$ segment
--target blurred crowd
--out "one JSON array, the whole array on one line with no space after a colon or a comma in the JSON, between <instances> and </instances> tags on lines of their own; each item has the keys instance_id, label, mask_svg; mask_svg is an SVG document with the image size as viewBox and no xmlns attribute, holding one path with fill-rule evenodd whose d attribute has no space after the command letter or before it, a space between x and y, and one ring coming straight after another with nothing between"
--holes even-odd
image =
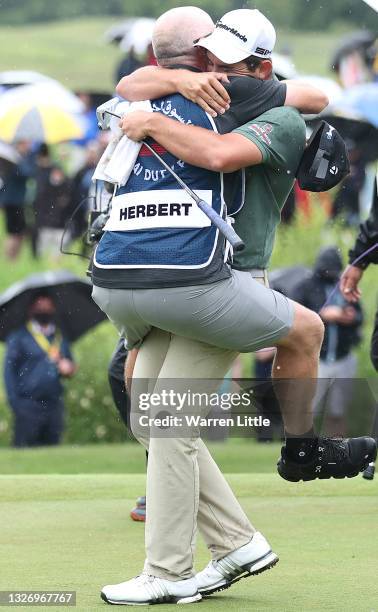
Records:
<instances>
[{"instance_id":1,"label":"blurred crowd","mask_svg":"<svg viewBox=\"0 0 378 612\"><path fill-rule=\"evenodd\" d=\"M45 143L36 144L26 141L19 141L14 146L20 160L16 164L8 165L8 169L1 176L0 202L3 212L6 237L4 247L6 257L13 260L17 258L24 240L28 240L34 257L58 258L60 254L60 247L83 235L86 231L88 212L90 210L94 187L91 179L95 168L107 143L103 136L99 134L97 139L90 140L79 147L75 145L59 150L58 146L50 146Z\"/></svg>"}]
</instances>

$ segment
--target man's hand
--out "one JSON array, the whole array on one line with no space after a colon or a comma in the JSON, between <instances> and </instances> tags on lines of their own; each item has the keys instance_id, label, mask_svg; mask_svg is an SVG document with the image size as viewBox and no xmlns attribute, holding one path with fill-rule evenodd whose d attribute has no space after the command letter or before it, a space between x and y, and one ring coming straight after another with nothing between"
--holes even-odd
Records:
<instances>
[{"instance_id":1,"label":"man's hand","mask_svg":"<svg viewBox=\"0 0 378 612\"><path fill-rule=\"evenodd\" d=\"M354 323L356 319L357 314L355 308L351 306L347 306L343 308L334 305L330 305L324 307L319 314L323 321L327 323L335 323L348 326Z\"/></svg>"},{"instance_id":2,"label":"man's hand","mask_svg":"<svg viewBox=\"0 0 378 612\"><path fill-rule=\"evenodd\" d=\"M70 377L74 375L77 369L76 365L69 359L65 358L63 358L59 360L57 365L58 369L60 375L64 377Z\"/></svg>"},{"instance_id":3,"label":"man's hand","mask_svg":"<svg viewBox=\"0 0 378 612\"><path fill-rule=\"evenodd\" d=\"M149 130L148 132L150 122L153 118L154 113L143 111L133 111L124 116L121 120L119 124L124 134L128 136L132 140L138 142L145 139L149 134Z\"/></svg>"},{"instance_id":4,"label":"man's hand","mask_svg":"<svg viewBox=\"0 0 378 612\"><path fill-rule=\"evenodd\" d=\"M343 310L340 306L330 305L322 308L319 315L324 322L329 323L339 323L343 315Z\"/></svg>"},{"instance_id":5,"label":"man's hand","mask_svg":"<svg viewBox=\"0 0 378 612\"><path fill-rule=\"evenodd\" d=\"M352 306L345 306L347 307L343 308L342 316L340 317L339 324L349 326L347 325L352 325L355 321L357 317L356 309Z\"/></svg>"},{"instance_id":6,"label":"man's hand","mask_svg":"<svg viewBox=\"0 0 378 612\"><path fill-rule=\"evenodd\" d=\"M187 70L181 70L178 74L177 84L178 92L186 98L197 104L206 112L215 118L218 114L222 114L230 107L230 99L229 95L221 82L229 83L227 76L222 73L194 73Z\"/></svg>"},{"instance_id":7,"label":"man's hand","mask_svg":"<svg viewBox=\"0 0 378 612\"><path fill-rule=\"evenodd\" d=\"M356 302L360 299L361 295L361 291L358 287L358 284L363 274L363 270L355 266L348 266L344 272L341 278L340 283L340 290L345 299L350 302Z\"/></svg>"}]
</instances>

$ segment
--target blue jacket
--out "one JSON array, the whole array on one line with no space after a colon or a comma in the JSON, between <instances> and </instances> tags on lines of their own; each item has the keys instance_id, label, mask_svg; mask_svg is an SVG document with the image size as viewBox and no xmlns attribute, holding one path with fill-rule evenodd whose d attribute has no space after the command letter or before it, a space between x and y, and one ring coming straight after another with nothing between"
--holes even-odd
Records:
<instances>
[{"instance_id":1,"label":"blue jacket","mask_svg":"<svg viewBox=\"0 0 378 612\"><path fill-rule=\"evenodd\" d=\"M10 406L15 410L31 400L36 401L42 400L56 402L62 397L63 388L57 368L26 328L22 327L7 336L4 372L5 385ZM62 356L71 359L71 352L67 341L63 338L61 346Z\"/></svg>"},{"instance_id":2,"label":"blue jacket","mask_svg":"<svg viewBox=\"0 0 378 612\"><path fill-rule=\"evenodd\" d=\"M25 202L27 180L35 174L35 165L33 155L29 155L24 157L17 166L13 166L9 172L5 177L3 186L0 191L0 203L7 206L11 205L16 206L23 206Z\"/></svg>"}]
</instances>

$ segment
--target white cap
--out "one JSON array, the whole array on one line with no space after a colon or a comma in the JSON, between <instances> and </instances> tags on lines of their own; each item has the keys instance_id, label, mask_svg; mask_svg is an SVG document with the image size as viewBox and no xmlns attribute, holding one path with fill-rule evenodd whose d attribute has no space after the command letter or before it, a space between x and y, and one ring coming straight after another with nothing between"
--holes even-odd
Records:
<instances>
[{"instance_id":1,"label":"white cap","mask_svg":"<svg viewBox=\"0 0 378 612\"><path fill-rule=\"evenodd\" d=\"M258 10L239 9L227 13L217 22L214 31L209 35L199 40L195 45L205 48L215 55L220 61L226 64L233 64L243 60L252 55L262 58L270 58L276 41L276 32L271 22Z\"/></svg>"}]
</instances>

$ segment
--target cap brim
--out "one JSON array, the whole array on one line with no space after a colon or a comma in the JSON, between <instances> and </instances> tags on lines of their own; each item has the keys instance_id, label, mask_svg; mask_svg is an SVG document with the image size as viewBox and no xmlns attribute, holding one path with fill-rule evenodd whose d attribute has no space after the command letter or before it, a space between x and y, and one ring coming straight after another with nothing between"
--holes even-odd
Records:
<instances>
[{"instance_id":1,"label":"cap brim","mask_svg":"<svg viewBox=\"0 0 378 612\"><path fill-rule=\"evenodd\" d=\"M195 45L206 49L218 58L222 62L226 64L233 64L242 61L251 55L251 53L234 42L233 35L219 29L216 29L208 36L199 40Z\"/></svg>"}]
</instances>

